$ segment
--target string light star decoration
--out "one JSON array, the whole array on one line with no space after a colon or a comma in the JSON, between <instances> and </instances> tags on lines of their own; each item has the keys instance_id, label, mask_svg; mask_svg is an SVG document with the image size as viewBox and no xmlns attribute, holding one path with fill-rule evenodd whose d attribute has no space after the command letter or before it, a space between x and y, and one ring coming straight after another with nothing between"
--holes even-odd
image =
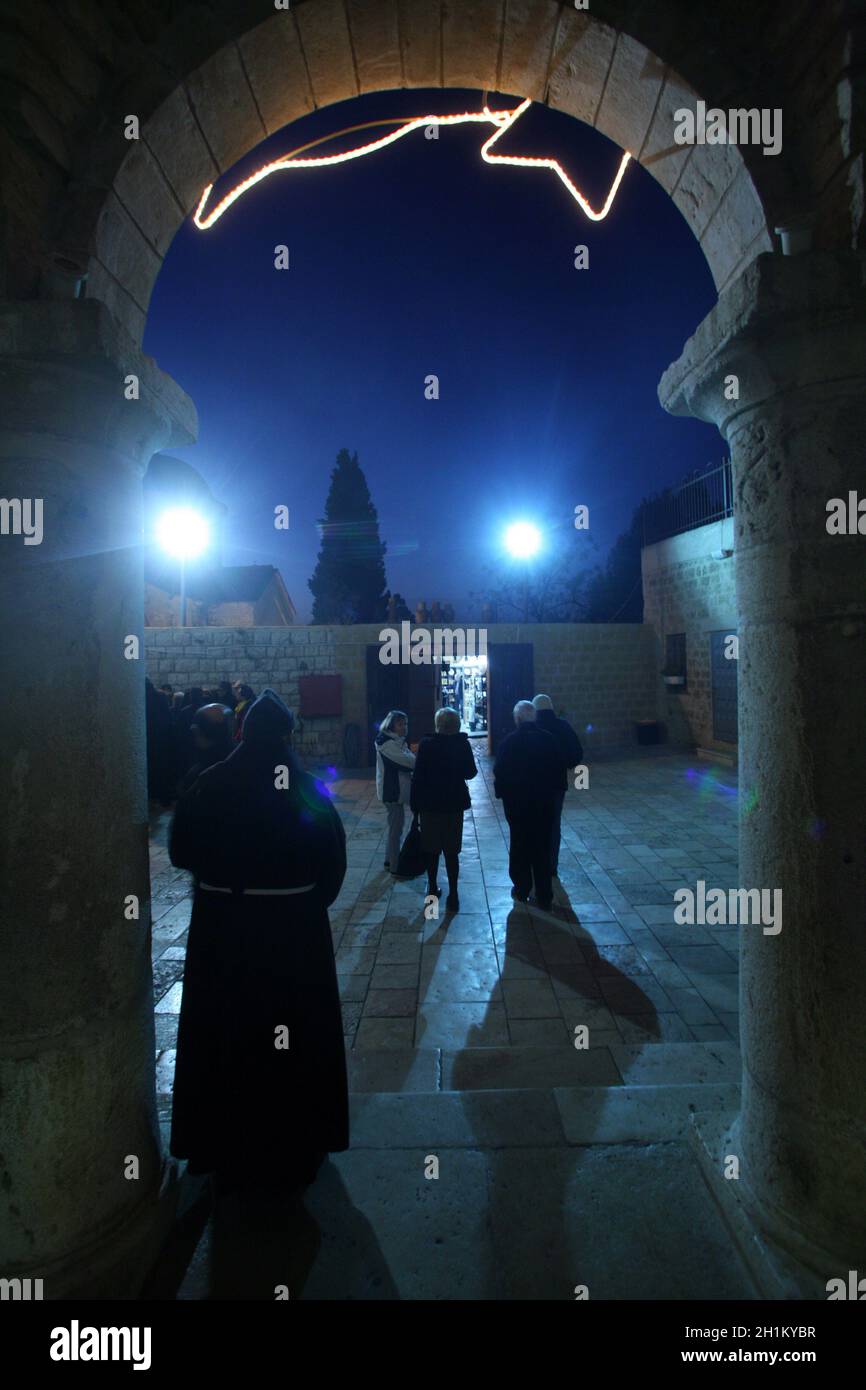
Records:
<instances>
[{"instance_id":1,"label":"string light star decoration","mask_svg":"<svg viewBox=\"0 0 866 1390\"><path fill-rule=\"evenodd\" d=\"M601 221L609 214L631 156L628 152L624 153L612 185L600 210L595 211L556 159L492 153L494 145L520 118L533 103L527 98L512 110L491 110L487 105L480 111L448 115L428 115L404 121L400 118L370 122L336 133L341 134L387 124L397 125L397 129L368 143L343 152L313 157L302 157L304 151L336 137L332 135L320 138L264 166L238 184L206 215L205 209L213 189L213 183L206 186L193 218L195 225L202 231L210 229L243 194L269 176L281 170L321 168L333 166L377 152L419 129L472 123L493 125L495 129L481 147L481 157L487 163L549 170L557 175L587 218L593 221Z\"/></svg>"}]
</instances>

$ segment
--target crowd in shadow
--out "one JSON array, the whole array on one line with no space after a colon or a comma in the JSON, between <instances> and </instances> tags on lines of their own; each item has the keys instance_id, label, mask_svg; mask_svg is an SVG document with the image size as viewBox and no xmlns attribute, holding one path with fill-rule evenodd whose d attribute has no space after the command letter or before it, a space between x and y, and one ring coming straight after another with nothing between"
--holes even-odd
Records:
<instances>
[{"instance_id":1,"label":"crowd in shadow","mask_svg":"<svg viewBox=\"0 0 866 1390\"><path fill-rule=\"evenodd\" d=\"M214 763L223 761L241 739L245 714L256 697L253 688L244 681L221 680L212 688L191 687L188 691L176 690L169 684L158 687L147 677L145 684L145 707L147 746L147 783L149 800L165 807L171 806L177 795L189 789L199 774Z\"/></svg>"}]
</instances>

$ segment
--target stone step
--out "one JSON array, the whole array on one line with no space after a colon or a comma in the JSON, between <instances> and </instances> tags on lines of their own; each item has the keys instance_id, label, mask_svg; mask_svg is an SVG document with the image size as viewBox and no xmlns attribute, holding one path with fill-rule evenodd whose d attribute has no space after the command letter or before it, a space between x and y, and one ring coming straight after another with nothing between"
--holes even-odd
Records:
<instances>
[{"instance_id":1,"label":"stone step","mask_svg":"<svg viewBox=\"0 0 866 1390\"><path fill-rule=\"evenodd\" d=\"M680 1137L693 1088L701 1105L726 1103L720 1085L605 1089L594 1114L593 1143L567 1139L563 1097L528 1091L353 1096L357 1127L349 1151L332 1154L300 1204L270 1203L253 1195L220 1203L189 1260L189 1238L183 1248L187 1271L177 1299L272 1299L276 1284L288 1284L292 1300L380 1301L535 1300L574 1302L579 1283L593 1300L752 1300L757 1292L703 1179L689 1144ZM162 1286L148 1296L173 1298L182 1261L170 1250L163 1260ZM647 1128L627 1097L635 1088L652 1107L653 1123ZM623 1106L619 1125L602 1126L612 1097ZM569 1092L592 1104L594 1087Z\"/></svg>"},{"instance_id":2,"label":"stone step","mask_svg":"<svg viewBox=\"0 0 866 1390\"><path fill-rule=\"evenodd\" d=\"M428 1093L493 1090L551 1090L557 1087L603 1087L677 1085L700 1085L704 1083L740 1083L740 1052L733 1041L695 1042L686 1043L616 1044L582 1051L568 1046L529 1047L473 1047L454 1051L436 1048L390 1049L351 1049L347 1054L349 1088L351 1093Z\"/></svg>"},{"instance_id":3,"label":"stone step","mask_svg":"<svg viewBox=\"0 0 866 1390\"><path fill-rule=\"evenodd\" d=\"M414 1095L427 1099L436 1095L511 1091L552 1093L557 1090L648 1091L671 1087L699 1091L710 1086L739 1086L741 1067L739 1050L733 1041L675 1043L617 1044L581 1051L568 1046L473 1047L454 1051L436 1048L390 1049L351 1049L346 1053L350 1096ZM170 1122L174 1049L161 1051L157 1064L157 1098L160 1121Z\"/></svg>"},{"instance_id":4,"label":"stone step","mask_svg":"<svg viewBox=\"0 0 866 1390\"><path fill-rule=\"evenodd\" d=\"M483 1150L506 1148L538 1149L548 1147L656 1143L687 1138L693 1113L713 1113L730 1120L739 1106L739 1085L731 1080L675 1085L642 1085L555 1087L547 1090L527 1089L353 1094L350 1099L351 1151L418 1149L425 1153L452 1148Z\"/></svg>"}]
</instances>

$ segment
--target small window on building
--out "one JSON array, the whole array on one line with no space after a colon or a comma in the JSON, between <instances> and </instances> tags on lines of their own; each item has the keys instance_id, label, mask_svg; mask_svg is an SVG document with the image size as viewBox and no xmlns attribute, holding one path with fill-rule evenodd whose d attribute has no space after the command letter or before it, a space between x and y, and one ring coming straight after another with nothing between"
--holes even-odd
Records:
<instances>
[{"instance_id":1,"label":"small window on building","mask_svg":"<svg viewBox=\"0 0 866 1390\"><path fill-rule=\"evenodd\" d=\"M681 633L666 635L665 667L662 674L666 685L671 689L681 691L686 689L687 676L686 659L686 633Z\"/></svg>"}]
</instances>

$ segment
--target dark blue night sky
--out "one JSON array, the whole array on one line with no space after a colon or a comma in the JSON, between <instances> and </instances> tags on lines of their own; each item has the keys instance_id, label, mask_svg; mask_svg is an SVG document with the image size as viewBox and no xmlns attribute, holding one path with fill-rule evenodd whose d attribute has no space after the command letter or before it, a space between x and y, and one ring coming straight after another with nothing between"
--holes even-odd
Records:
<instances>
[{"instance_id":1,"label":"dark blue night sky","mask_svg":"<svg viewBox=\"0 0 866 1390\"><path fill-rule=\"evenodd\" d=\"M329 476L339 448L357 450L379 513L389 586L410 601L451 600L460 619L477 616L467 596L482 586L485 566L501 558L501 531L510 520L526 518L583 546L588 564L601 560L643 496L724 455L714 427L665 415L657 401L657 380L716 300L709 269L688 226L658 183L632 163L608 219L591 224L552 172L486 166L478 151L491 126L443 128L437 141L415 132L383 152L333 169L276 173L238 201L206 234L185 222L171 246L152 298L144 349L192 395L200 414L199 443L178 453L196 466L228 511L226 564L276 563L304 620L310 618L309 590ZM498 146L502 153L553 154L595 206L601 205L621 154L608 139L570 118L536 105ZM479 93L397 91L365 97L317 112L267 140L216 187L217 196L262 163L330 130L378 117L481 108ZM590 506L590 536L572 531L574 506ZM291 512L289 532L273 530L273 507L284 502ZM440 400L424 399L424 378L434 372L440 379ZM275 271L273 247L289 246L291 269ZM574 270L574 246L589 246L590 270ZM372 131L311 152L316 154L375 138Z\"/></svg>"}]
</instances>

